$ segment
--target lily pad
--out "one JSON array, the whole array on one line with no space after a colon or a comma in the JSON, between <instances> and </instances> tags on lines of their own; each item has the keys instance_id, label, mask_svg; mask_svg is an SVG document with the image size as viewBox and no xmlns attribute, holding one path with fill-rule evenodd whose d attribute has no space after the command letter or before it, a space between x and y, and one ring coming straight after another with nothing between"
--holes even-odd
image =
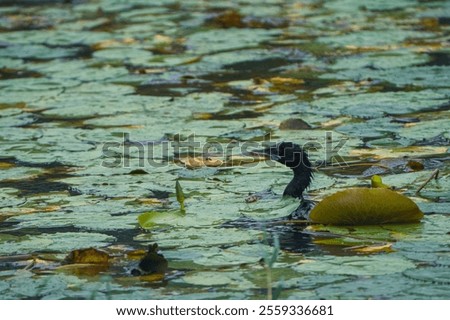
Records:
<instances>
[{"instance_id":1,"label":"lily pad","mask_svg":"<svg viewBox=\"0 0 450 320\"><path fill-rule=\"evenodd\" d=\"M423 214L414 202L405 196L389 189L351 188L334 194L325 198L311 211L310 218L313 222L325 224L342 225L372 225L394 223L410 223L419 222L423 216Z\"/></svg>"},{"instance_id":2,"label":"lily pad","mask_svg":"<svg viewBox=\"0 0 450 320\"><path fill-rule=\"evenodd\" d=\"M448 1L376 0L302 1L256 0L209 1L35 0L0 0L0 194L0 293L6 299L266 299L270 270L273 288L281 287L280 299L449 299L448 270L449 183L448 132L449 98ZM248 156L248 152L274 140L302 142L318 169L306 194L313 200L356 186L368 186L370 175L381 174L384 183L404 192L427 214L420 223L352 226L323 225L307 221L285 224L281 220L298 207L298 199L281 199L293 173L280 164ZM278 234L281 252L269 269L260 264L261 258L270 257L277 243L260 244ZM185 215L180 211L181 193L173 189L178 178L185 194ZM439 178L430 180L413 199L412 195L439 168ZM167 261L155 249L147 253L142 249L157 242ZM136 219L144 211L148 226L141 228ZM71 264L58 265L73 250ZM83 248L104 249L107 255Z\"/></svg>"},{"instance_id":3,"label":"lily pad","mask_svg":"<svg viewBox=\"0 0 450 320\"><path fill-rule=\"evenodd\" d=\"M225 274L214 272L200 272L195 274L190 275L186 275L183 279L185 282L191 285L210 286L223 286L228 285L234 280Z\"/></svg>"},{"instance_id":4,"label":"lily pad","mask_svg":"<svg viewBox=\"0 0 450 320\"><path fill-rule=\"evenodd\" d=\"M390 255L384 255L380 256L332 257L325 257L315 261L309 261L294 268L298 271L308 273L319 273L339 275L369 276L395 274L414 267L414 264L408 260Z\"/></svg>"},{"instance_id":5,"label":"lily pad","mask_svg":"<svg viewBox=\"0 0 450 320\"><path fill-rule=\"evenodd\" d=\"M152 211L141 214L138 218L139 225L143 228L151 228L157 225L169 225L176 224L178 219L182 218L185 215L179 210L162 212L156 211Z\"/></svg>"},{"instance_id":6,"label":"lily pad","mask_svg":"<svg viewBox=\"0 0 450 320\"><path fill-rule=\"evenodd\" d=\"M441 267L425 267L427 268L413 269L405 270L403 274L407 277L417 280L427 282L449 285L450 283L450 269Z\"/></svg>"},{"instance_id":7,"label":"lily pad","mask_svg":"<svg viewBox=\"0 0 450 320\"><path fill-rule=\"evenodd\" d=\"M89 245L100 247L105 246L115 241L114 237L99 233L81 232L67 232L61 233L56 233L50 234L30 235L24 236L24 237L13 242L8 241L2 242L0 254L4 255L13 254L19 254L44 251L52 251L56 252L61 251L65 251L81 247L85 247Z\"/></svg>"}]
</instances>

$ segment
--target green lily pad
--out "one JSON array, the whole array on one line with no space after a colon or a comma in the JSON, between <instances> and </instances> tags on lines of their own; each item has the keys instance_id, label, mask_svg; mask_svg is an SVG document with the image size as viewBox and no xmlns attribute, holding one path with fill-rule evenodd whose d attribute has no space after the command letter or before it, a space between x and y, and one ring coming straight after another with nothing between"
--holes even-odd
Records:
<instances>
[{"instance_id":1,"label":"green lily pad","mask_svg":"<svg viewBox=\"0 0 450 320\"><path fill-rule=\"evenodd\" d=\"M379 256L373 256L327 257L321 258L316 261L307 262L293 268L299 272L312 273L319 273L330 274L363 276L384 275L398 273L411 268L414 268L414 264L408 260L390 255L383 255Z\"/></svg>"},{"instance_id":2,"label":"green lily pad","mask_svg":"<svg viewBox=\"0 0 450 320\"><path fill-rule=\"evenodd\" d=\"M376 0L304 1L256 0L211 1L35 0L0 0L0 123L0 261L0 292L3 299L149 299L195 299L265 299L270 269L274 291L281 286L280 299L448 299L449 182L448 134L449 96L448 1ZM370 175L381 174L384 183L405 192L426 214L421 223L343 226L304 223L280 225L269 220L285 217L298 206L298 199L282 199L282 194L293 173L282 165L271 162L247 162L245 152L259 148L265 140L308 143L312 163L321 164L306 195L314 200L357 186L368 186ZM94 247L112 255L102 275L70 275L54 269L69 251ZM140 261L131 257L157 241L170 265L165 282L150 283L129 275ZM188 156L223 160L221 167L187 168L177 160ZM186 215L181 214L174 187L179 178L185 195ZM279 235L281 255L273 256L274 248L264 243L264 234ZM411 196L438 167L440 178L431 180L415 197ZM261 266L260 258L277 258L270 268ZM308 127L303 123L280 122L302 119L312 130L282 130ZM407 161L421 162L423 168L413 169ZM140 219L147 225L141 229L136 218L144 212ZM193 147L187 147L190 135L195 135ZM338 164L338 154L349 166Z\"/></svg>"},{"instance_id":3,"label":"green lily pad","mask_svg":"<svg viewBox=\"0 0 450 320\"><path fill-rule=\"evenodd\" d=\"M443 284L448 285L450 284L450 269L442 267L425 267L427 268L413 269L406 270L402 273L407 277L417 280L439 284Z\"/></svg>"},{"instance_id":4,"label":"green lily pad","mask_svg":"<svg viewBox=\"0 0 450 320\"><path fill-rule=\"evenodd\" d=\"M76 249L89 246L96 247L100 247L105 246L113 242L115 238L111 236L99 233L83 232L67 232L61 233L56 233L50 234L30 235L15 239L13 242L7 241L1 243L0 255L22 254L43 251L50 251L65 252Z\"/></svg>"},{"instance_id":5,"label":"green lily pad","mask_svg":"<svg viewBox=\"0 0 450 320\"><path fill-rule=\"evenodd\" d=\"M139 224L142 228L151 228L157 225L172 225L176 223L178 219L183 217L185 215L181 211L177 210L173 211L154 211L146 212L138 216L138 220Z\"/></svg>"}]
</instances>

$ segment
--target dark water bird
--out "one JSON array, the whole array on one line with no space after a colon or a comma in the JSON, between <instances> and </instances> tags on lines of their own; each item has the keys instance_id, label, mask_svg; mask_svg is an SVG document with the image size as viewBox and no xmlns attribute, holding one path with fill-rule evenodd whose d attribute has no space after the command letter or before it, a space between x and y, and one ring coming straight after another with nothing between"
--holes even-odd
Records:
<instances>
[{"instance_id":1,"label":"dark water bird","mask_svg":"<svg viewBox=\"0 0 450 320\"><path fill-rule=\"evenodd\" d=\"M311 233L304 232L305 224L291 224L277 223L289 220L308 220L309 213L315 205L315 202L305 199L303 193L311 183L313 178L313 167L306 152L297 144L290 142L281 142L273 146L260 150L255 150L251 152L257 155L266 157L278 162L286 166L291 169L293 173L293 177L284 190L283 196L296 198L300 199L300 204L298 208L287 217L278 218L266 221L255 220L248 217L241 217L237 220L226 222L221 226L225 228L249 228L263 230L274 236L268 238L269 244L273 245L273 237L278 237L280 249L294 252L309 253L317 250L317 246L312 241ZM261 192L252 195L257 200L260 196ZM264 196L272 192L263 191Z\"/></svg>"},{"instance_id":2,"label":"dark water bird","mask_svg":"<svg viewBox=\"0 0 450 320\"><path fill-rule=\"evenodd\" d=\"M293 171L293 177L286 187L282 195L301 199L300 206L293 212L291 214L289 218L296 219L306 219L310 211L314 206L315 202L305 199L303 196L304 191L308 188L312 181L313 177L313 167L309 159L307 154L300 145L290 142L281 142L277 144L255 152L257 154L263 155L286 166Z\"/></svg>"},{"instance_id":3,"label":"dark water bird","mask_svg":"<svg viewBox=\"0 0 450 320\"><path fill-rule=\"evenodd\" d=\"M162 254L158 253L158 244L154 243L148 247L148 251L145 256L141 259L137 268L131 270L131 275L138 276L148 274L160 274L164 275L168 268L168 262Z\"/></svg>"},{"instance_id":4,"label":"dark water bird","mask_svg":"<svg viewBox=\"0 0 450 320\"><path fill-rule=\"evenodd\" d=\"M300 206L288 217L292 219L306 219L316 223L339 225L374 225L392 223L407 223L418 222L422 219L423 214L416 204L409 198L397 192L386 188L375 188L361 187L342 190L324 198L318 204L303 197L303 193L308 187L312 181L313 175L313 168L306 152L298 145L291 142L281 142L256 153L262 154L292 169L294 176L284 190L283 196L289 196L300 199Z\"/></svg>"}]
</instances>

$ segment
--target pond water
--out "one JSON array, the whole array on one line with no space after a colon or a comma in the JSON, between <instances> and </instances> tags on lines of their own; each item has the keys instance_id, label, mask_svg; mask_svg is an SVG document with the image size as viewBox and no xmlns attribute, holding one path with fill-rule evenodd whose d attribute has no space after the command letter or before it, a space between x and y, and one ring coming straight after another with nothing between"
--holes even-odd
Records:
<instances>
[{"instance_id":1,"label":"pond water","mask_svg":"<svg viewBox=\"0 0 450 320\"><path fill-rule=\"evenodd\" d=\"M242 0L238 1L52 0L4 0L0 2L0 291L2 299L266 299L271 286L274 298L289 299L450 299L449 142L450 51L448 36L450 29L450 1L369 1L363 0L317 1ZM297 202L280 197L292 174L284 166L250 157L248 152L268 142L291 141L304 145L317 167L308 195L314 201L351 186L368 186L373 173L415 201L426 215L420 224L343 227L276 223L298 206ZM149 245L156 243L169 264L164 279L130 275ZM103 268L61 264L72 249L97 248L108 254L109 264ZM183 190L185 211L180 210L174 187L177 180ZM152 219L143 229L137 219L146 212ZM437 168L440 175L416 193ZM248 198L255 191L261 195Z\"/></svg>"}]
</instances>

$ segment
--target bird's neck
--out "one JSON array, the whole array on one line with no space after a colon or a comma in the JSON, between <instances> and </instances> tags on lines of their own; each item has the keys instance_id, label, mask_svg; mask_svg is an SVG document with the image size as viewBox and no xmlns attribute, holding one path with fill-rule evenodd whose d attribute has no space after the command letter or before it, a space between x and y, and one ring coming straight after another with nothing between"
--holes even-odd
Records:
<instances>
[{"instance_id":1,"label":"bird's neck","mask_svg":"<svg viewBox=\"0 0 450 320\"><path fill-rule=\"evenodd\" d=\"M285 196L291 196L297 198L302 198L303 193L308 187L311 182L312 178L312 169L302 166L296 168L292 169L294 174L294 177L286 187L283 194Z\"/></svg>"}]
</instances>

